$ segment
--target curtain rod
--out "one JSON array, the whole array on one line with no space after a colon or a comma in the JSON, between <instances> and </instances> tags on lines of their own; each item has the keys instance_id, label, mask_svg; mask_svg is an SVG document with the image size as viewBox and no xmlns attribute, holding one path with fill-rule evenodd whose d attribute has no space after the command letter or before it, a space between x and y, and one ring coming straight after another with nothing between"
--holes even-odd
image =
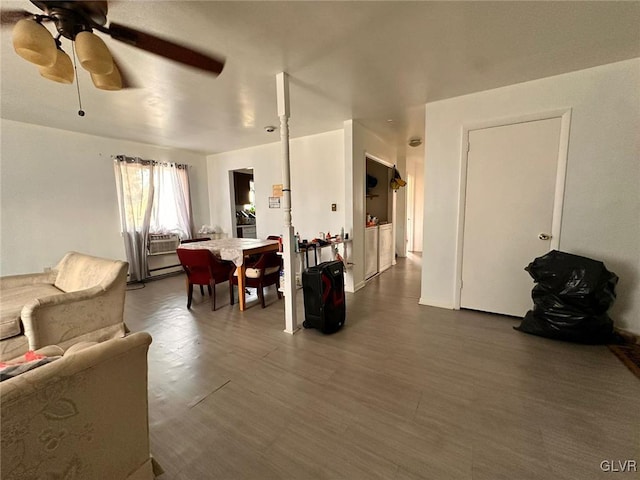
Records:
<instances>
[{"instance_id":1,"label":"curtain rod","mask_svg":"<svg viewBox=\"0 0 640 480\"><path fill-rule=\"evenodd\" d=\"M182 164L175 162L159 162L161 161L143 159L139 157L132 157L124 155L111 155L111 159L115 161L130 163L138 163L144 165L149 165L170 166L174 166L179 169L182 168L186 169L192 165Z\"/></svg>"}]
</instances>

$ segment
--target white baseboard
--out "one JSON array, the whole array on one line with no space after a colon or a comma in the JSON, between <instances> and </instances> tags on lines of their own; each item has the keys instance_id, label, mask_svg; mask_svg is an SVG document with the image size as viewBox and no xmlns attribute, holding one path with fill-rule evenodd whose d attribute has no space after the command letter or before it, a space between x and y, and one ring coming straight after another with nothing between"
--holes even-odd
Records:
<instances>
[{"instance_id":1,"label":"white baseboard","mask_svg":"<svg viewBox=\"0 0 640 480\"><path fill-rule=\"evenodd\" d=\"M436 308L441 308L445 309L454 310L456 309L454 305L432 300L424 297L420 297L419 302L418 302L420 305L438 307Z\"/></svg>"},{"instance_id":2,"label":"white baseboard","mask_svg":"<svg viewBox=\"0 0 640 480\"><path fill-rule=\"evenodd\" d=\"M363 288L366 284L365 280L355 285L354 290L354 291L350 293L354 293L358 291Z\"/></svg>"}]
</instances>

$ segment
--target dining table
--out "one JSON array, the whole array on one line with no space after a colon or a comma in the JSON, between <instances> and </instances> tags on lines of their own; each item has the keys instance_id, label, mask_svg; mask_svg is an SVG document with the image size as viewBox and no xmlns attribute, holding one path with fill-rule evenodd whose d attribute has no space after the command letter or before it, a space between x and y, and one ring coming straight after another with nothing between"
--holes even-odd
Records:
<instances>
[{"instance_id":1,"label":"dining table","mask_svg":"<svg viewBox=\"0 0 640 480\"><path fill-rule=\"evenodd\" d=\"M278 252L280 248L279 242L275 240L267 240L247 238L225 238L180 244L179 248L184 249L208 249L219 259L233 262L237 268L239 305L240 310L244 311L246 307L245 290L245 258L250 255L272 252Z\"/></svg>"}]
</instances>

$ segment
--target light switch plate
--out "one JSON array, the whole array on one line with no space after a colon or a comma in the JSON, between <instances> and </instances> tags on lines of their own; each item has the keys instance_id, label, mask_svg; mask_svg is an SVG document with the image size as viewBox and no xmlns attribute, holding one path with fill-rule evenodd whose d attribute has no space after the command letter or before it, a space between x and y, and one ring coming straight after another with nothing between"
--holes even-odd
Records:
<instances>
[{"instance_id":1,"label":"light switch plate","mask_svg":"<svg viewBox=\"0 0 640 480\"><path fill-rule=\"evenodd\" d=\"M331 206L331 210L333 211L337 211L337 205L336 203L332 203Z\"/></svg>"}]
</instances>

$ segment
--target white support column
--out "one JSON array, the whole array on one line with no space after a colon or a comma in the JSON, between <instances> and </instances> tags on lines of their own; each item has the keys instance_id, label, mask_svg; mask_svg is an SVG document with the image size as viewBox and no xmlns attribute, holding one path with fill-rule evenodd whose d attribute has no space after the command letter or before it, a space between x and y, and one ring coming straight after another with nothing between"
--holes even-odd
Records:
<instances>
[{"instance_id":1,"label":"white support column","mask_svg":"<svg viewBox=\"0 0 640 480\"><path fill-rule=\"evenodd\" d=\"M298 329L297 321L295 275L296 269L294 241L294 226L292 225L291 204L290 169L289 142L289 128L288 123L289 113L289 99L288 76L285 72L281 72L276 75L277 91L277 106L280 123L282 158L283 201L284 215L283 248L283 254L285 274L284 296L285 304L285 333L294 334Z\"/></svg>"}]
</instances>

